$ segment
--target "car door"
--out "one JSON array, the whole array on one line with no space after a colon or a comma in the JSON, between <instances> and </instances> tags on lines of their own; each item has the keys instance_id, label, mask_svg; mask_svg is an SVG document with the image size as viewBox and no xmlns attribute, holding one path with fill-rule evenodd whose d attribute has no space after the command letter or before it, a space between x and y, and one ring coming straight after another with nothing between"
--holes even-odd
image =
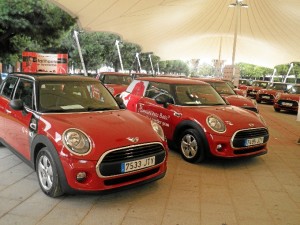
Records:
<instances>
[{"instance_id":1,"label":"car door","mask_svg":"<svg viewBox=\"0 0 300 225\"><path fill-rule=\"evenodd\" d=\"M9 109L8 105L10 100L11 100L15 86L17 82L17 77L11 76L4 81L4 82L1 87L0 106L0 128L1 126L0 133L0 138L7 142L7 139L6 122Z\"/></svg>"},{"instance_id":2,"label":"car door","mask_svg":"<svg viewBox=\"0 0 300 225\"><path fill-rule=\"evenodd\" d=\"M29 159L30 157L30 142L31 138L30 137L31 133L29 128L31 119L33 115L33 110L32 112L33 104L33 95L34 97L33 88L33 82L25 79L20 78L17 83L12 99L22 99L24 106L25 110L13 110L7 103L6 111L7 115L6 116L5 124L6 132L6 140L8 144L26 158Z\"/></svg>"},{"instance_id":3,"label":"car door","mask_svg":"<svg viewBox=\"0 0 300 225\"><path fill-rule=\"evenodd\" d=\"M170 139L172 138L174 130L178 121L178 116L176 108L174 104L174 100L169 93L170 89L170 84L156 83L150 82L144 97L139 100L137 104L137 112L150 118L154 121L161 125L164 131L167 138ZM154 100L157 98L163 98L168 99L169 104L167 105L159 104Z\"/></svg>"}]
</instances>

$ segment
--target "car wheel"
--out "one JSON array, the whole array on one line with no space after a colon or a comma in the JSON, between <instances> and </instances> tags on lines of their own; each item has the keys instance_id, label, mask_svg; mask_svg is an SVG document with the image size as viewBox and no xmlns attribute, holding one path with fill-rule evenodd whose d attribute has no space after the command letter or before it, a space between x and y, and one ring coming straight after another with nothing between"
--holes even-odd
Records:
<instances>
[{"instance_id":1,"label":"car wheel","mask_svg":"<svg viewBox=\"0 0 300 225\"><path fill-rule=\"evenodd\" d=\"M280 109L279 108L275 108L273 109L277 112L280 112Z\"/></svg>"},{"instance_id":2,"label":"car wheel","mask_svg":"<svg viewBox=\"0 0 300 225\"><path fill-rule=\"evenodd\" d=\"M199 162L203 161L205 157L205 151L203 141L202 141L200 133L194 129L188 129L184 131L180 137L179 142L179 148L182 156L184 160L185 160L192 163Z\"/></svg>"},{"instance_id":3,"label":"car wheel","mask_svg":"<svg viewBox=\"0 0 300 225\"><path fill-rule=\"evenodd\" d=\"M257 104L258 103L261 103L261 100L256 99Z\"/></svg>"},{"instance_id":4,"label":"car wheel","mask_svg":"<svg viewBox=\"0 0 300 225\"><path fill-rule=\"evenodd\" d=\"M52 156L48 149L45 147L40 150L37 156L36 161L36 170L39 183L42 190L45 194L51 197L57 197L63 194L60 183L59 178L59 176L57 168Z\"/></svg>"}]
</instances>

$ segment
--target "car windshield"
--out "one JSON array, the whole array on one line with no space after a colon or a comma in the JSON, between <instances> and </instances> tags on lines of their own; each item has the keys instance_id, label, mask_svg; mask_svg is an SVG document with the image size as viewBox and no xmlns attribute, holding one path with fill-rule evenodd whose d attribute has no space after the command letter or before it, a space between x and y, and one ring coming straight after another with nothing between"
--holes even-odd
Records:
<instances>
[{"instance_id":1,"label":"car windshield","mask_svg":"<svg viewBox=\"0 0 300 225\"><path fill-rule=\"evenodd\" d=\"M293 86L289 89L288 93L295 94L300 94L300 86Z\"/></svg>"},{"instance_id":2,"label":"car windshield","mask_svg":"<svg viewBox=\"0 0 300 225\"><path fill-rule=\"evenodd\" d=\"M268 86L268 82L253 82L252 86L256 87L260 87L265 88Z\"/></svg>"},{"instance_id":3,"label":"car windshield","mask_svg":"<svg viewBox=\"0 0 300 225\"><path fill-rule=\"evenodd\" d=\"M275 90L286 90L287 88L287 84L280 84L272 83L274 84L270 84L268 88L268 89Z\"/></svg>"},{"instance_id":4,"label":"car windshield","mask_svg":"<svg viewBox=\"0 0 300 225\"><path fill-rule=\"evenodd\" d=\"M204 85L184 84L181 85L177 84L178 85L174 85L174 89L176 102L177 105L188 106L210 105L226 105L226 104L222 98L215 90L212 86L208 85Z\"/></svg>"},{"instance_id":5,"label":"car windshield","mask_svg":"<svg viewBox=\"0 0 300 225\"><path fill-rule=\"evenodd\" d=\"M104 80L103 79L104 84L112 84L125 85L129 85L131 83L132 79L129 75L127 76L128 75L121 76L123 75L105 75Z\"/></svg>"},{"instance_id":6,"label":"car windshield","mask_svg":"<svg viewBox=\"0 0 300 225\"><path fill-rule=\"evenodd\" d=\"M212 85L219 94L230 95L236 95L236 94L233 90L228 84L229 83L221 82L207 82L210 83Z\"/></svg>"},{"instance_id":7,"label":"car windshield","mask_svg":"<svg viewBox=\"0 0 300 225\"><path fill-rule=\"evenodd\" d=\"M44 112L83 112L94 111L115 110L120 108L117 103L113 97L104 86L100 83L96 81L65 81L48 81L40 83L38 89L39 96L37 100L39 107L39 111Z\"/></svg>"}]
</instances>

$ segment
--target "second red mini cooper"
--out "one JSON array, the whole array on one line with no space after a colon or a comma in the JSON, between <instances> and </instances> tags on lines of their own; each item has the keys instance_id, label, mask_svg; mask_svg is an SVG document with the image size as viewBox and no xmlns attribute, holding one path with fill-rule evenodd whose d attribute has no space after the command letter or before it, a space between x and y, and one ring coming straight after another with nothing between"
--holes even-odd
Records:
<instances>
[{"instance_id":1,"label":"second red mini cooper","mask_svg":"<svg viewBox=\"0 0 300 225\"><path fill-rule=\"evenodd\" d=\"M295 84L285 93L278 93L275 98L274 104L273 106L275 111L278 112L282 110L288 111L297 112L298 110L300 99L300 84Z\"/></svg>"},{"instance_id":2,"label":"second red mini cooper","mask_svg":"<svg viewBox=\"0 0 300 225\"><path fill-rule=\"evenodd\" d=\"M139 78L131 83L125 92L120 95L128 109L139 113L150 118L161 125L170 144L174 144L175 148L180 149L183 158L189 162L193 162L202 161L206 156L211 155L228 158L232 157L253 156L267 153L267 142L269 138L268 130L262 116L254 112L226 104L222 98L210 84L201 81L183 78L157 77L149 77L147 78Z\"/></svg>"},{"instance_id":3,"label":"second red mini cooper","mask_svg":"<svg viewBox=\"0 0 300 225\"><path fill-rule=\"evenodd\" d=\"M263 89L258 90L256 94L256 100L258 103L262 102L269 103L273 104L274 102L275 97L278 93L282 93L286 92L291 85L286 83L278 82L272 82L274 83L269 83L267 87Z\"/></svg>"}]
</instances>

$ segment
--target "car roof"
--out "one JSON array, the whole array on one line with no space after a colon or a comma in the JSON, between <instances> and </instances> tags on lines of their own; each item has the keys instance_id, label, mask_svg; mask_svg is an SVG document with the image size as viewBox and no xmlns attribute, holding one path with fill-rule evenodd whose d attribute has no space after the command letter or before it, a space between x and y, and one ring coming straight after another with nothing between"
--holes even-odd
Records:
<instances>
[{"instance_id":1,"label":"car roof","mask_svg":"<svg viewBox=\"0 0 300 225\"><path fill-rule=\"evenodd\" d=\"M205 85L209 85L209 84L199 80L185 78L167 77L140 77L135 80L140 80L147 81L163 83L172 84L194 84Z\"/></svg>"},{"instance_id":2,"label":"car roof","mask_svg":"<svg viewBox=\"0 0 300 225\"><path fill-rule=\"evenodd\" d=\"M101 75L110 75L125 76L129 76L131 75L127 73L115 72L100 72Z\"/></svg>"},{"instance_id":3,"label":"car roof","mask_svg":"<svg viewBox=\"0 0 300 225\"><path fill-rule=\"evenodd\" d=\"M10 73L9 76L13 75L19 77L28 78L33 80L42 81L62 81L66 80L77 81L95 81L95 79L91 77L83 76L71 76L68 74L47 74L29 73Z\"/></svg>"},{"instance_id":4,"label":"car roof","mask_svg":"<svg viewBox=\"0 0 300 225\"><path fill-rule=\"evenodd\" d=\"M206 82L210 82L221 83L226 83L226 81L216 78L202 78L194 77L196 78L193 77L192 79L198 80Z\"/></svg>"}]
</instances>

